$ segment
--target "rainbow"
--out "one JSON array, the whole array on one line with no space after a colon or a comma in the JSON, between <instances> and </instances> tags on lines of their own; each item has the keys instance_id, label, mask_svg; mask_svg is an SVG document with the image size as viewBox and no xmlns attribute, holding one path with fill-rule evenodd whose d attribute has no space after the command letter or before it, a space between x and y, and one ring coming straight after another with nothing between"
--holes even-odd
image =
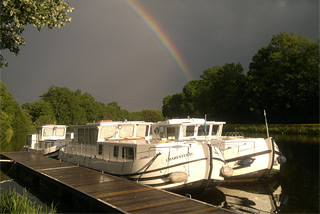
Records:
<instances>
[{"instance_id":1,"label":"rainbow","mask_svg":"<svg viewBox=\"0 0 320 214\"><path fill-rule=\"evenodd\" d=\"M175 47L173 43L168 36L169 35L166 35L164 31L159 25L151 16L137 1L133 0L123 0L142 20L152 31L155 35L160 41L166 49L174 61L183 73L185 77L186 77L188 81L194 80L194 78L188 67L186 63L183 59L177 48Z\"/></svg>"}]
</instances>

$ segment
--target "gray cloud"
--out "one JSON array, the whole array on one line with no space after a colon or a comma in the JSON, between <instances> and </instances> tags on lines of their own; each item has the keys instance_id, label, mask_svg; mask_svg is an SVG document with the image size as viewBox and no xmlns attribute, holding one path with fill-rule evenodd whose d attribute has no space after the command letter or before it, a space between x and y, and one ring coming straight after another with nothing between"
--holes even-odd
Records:
<instances>
[{"instance_id":1,"label":"gray cloud","mask_svg":"<svg viewBox=\"0 0 320 214\"><path fill-rule=\"evenodd\" d=\"M167 95L179 92L188 81L170 56L165 48L146 25L123 1L113 0L106 1L70 1L70 5L76 9L72 14L72 22L60 29L49 30L45 29L39 32L31 26L26 29L24 35L28 45L20 49L21 53L16 57L4 51L10 67L1 70L1 80L8 85L10 91L20 104L37 101L40 95L46 92L50 85L67 87L73 90L80 89L93 95L99 101L106 103L117 101L121 107L132 111L146 108L161 109L162 99ZM281 32L290 32L316 40L319 36L319 2L311 0L272 0L268 1L256 0L246 0L242 1L230 0L140 0L139 2L162 27L178 49L190 68L194 76L198 78L202 73L204 69L229 62L240 62L246 70L253 55L263 46L267 45L270 41L272 36Z\"/></svg>"}]
</instances>

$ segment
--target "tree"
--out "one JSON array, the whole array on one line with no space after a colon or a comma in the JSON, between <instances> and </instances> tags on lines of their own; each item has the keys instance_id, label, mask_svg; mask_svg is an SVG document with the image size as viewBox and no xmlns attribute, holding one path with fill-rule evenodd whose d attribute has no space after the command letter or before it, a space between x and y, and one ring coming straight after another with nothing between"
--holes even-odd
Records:
<instances>
[{"instance_id":1,"label":"tree","mask_svg":"<svg viewBox=\"0 0 320 214\"><path fill-rule=\"evenodd\" d=\"M79 119L81 112L77 111L79 110L78 106L79 104L75 98L73 97L76 96L80 96L82 91L78 90L74 92L69 89L65 87L62 87L50 86L47 92L40 96L42 100L49 103L52 107L53 111L57 124L63 124L68 125L75 124L75 118ZM78 114L78 116L73 115L74 113Z\"/></svg>"},{"instance_id":2,"label":"tree","mask_svg":"<svg viewBox=\"0 0 320 214\"><path fill-rule=\"evenodd\" d=\"M160 111L148 109L142 109L144 110L133 112L132 111L132 116L134 119L134 120L150 122L156 122L164 120L163 115L162 117L162 112Z\"/></svg>"},{"instance_id":3,"label":"tree","mask_svg":"<svg viewBox=\"0 0 320 214\"><path fill-rule=\"evenodd\" d=\"M26 141L26 133L30 130L31 126L31 122L29 118L22 110L17 102L13 97L4 83L0 82L0 97L1 109L0 132L0 144L1 152L10 151L21 151Z\"/></svg>"},{"instance_id":4,"label":"tree","mask_svg":"<svg viewBox=\"0 0 320 214\"><path fill-rule=\"evenodd\" d=\"M317 43L305 37L297 36L293 34L281 33L278 35L273 36L271 41L267 47L262 47L253 58L249 67L247 87L248 101L251 111L261 116L264 109L268 110L269 121L280 123L307 123L319 122L319 47Z\"/></svg>"},{"instance_id":5,"label":"tree","mask_svg":"<svg viewBox=\"0 0 320 214\"><path fill-rule=\"evenodd\" d=\"M209 88L210 92L208 98L210 103L209 104L211 110L208 115L215 120L224 120L230 122L243 122L245 121L240 121L244 112L244 100L246 77L243 73L243 69L240 63L227 63L217 70L215 77Z\"/></svg>"},{"instance_id":6,"label":"tree","mask_svg":"<svg viewBox=\"0 0 320 214\"><path fill-rule=\"evenodd\" d=\"M105 114L104 119L113 120L126 120L126 119L130 120L131 114L126 110L121 109L121 108L117 102L111 102L106 105L106 116Z\"/></svg>"},{"instance_id":7,"label":"tree","mask_svg":"<svg viewBox=\"0 0 320 214\"><path fill-rule=\"evenodd\" d=\"M185 113L189 116L194 117L198 117L201 113L200 114L201 107L203 102L201 102L201 94L203 91L202 87L204 86L203 81L201 80L192 80L185 85L183 89L184 99L182 105L183 108Z\"/></svg>"},{"instance_id":8,"label":"tree","mask_svg":"<svg viewBox=\"0 0 320 214\"><path fill-rule=\"evenodd\" d=\"M163 116L171 118L172 117L186 117L187 115L184 110L182 105L184 101L184 94L182 93L176 93L178 94L170 95L166 96L163 100L163 104L162 109Z\"/></svg>"},{"instance_id":9,"label":"tree","mask_svg":"<svg viewBox=\"0 0 320 214\"><path fill-rule=\"evenodd\" d=\"M4 0L0 5L0 11L1 16L0 20L1 24L0 31L0 46L1 50L7 49L16 55L20 52L20 46L27 44L22 36L25 26L29 25L33 25L40 31L43 27L47 27L51 30L54 26L59 28L65 25L65 23L71 21L71 18L66 15L74 10L68 6L70 5L62 0L54 0L56 1L48 0ZM7 64L2 54L0 54L0 68Z\"/></svg>"},{"instance_id":10,"label":"tree","mask_svg":"<svg viewBox=\"0 0 320 214\"><path fill-rule=\"evenodd\" d=\"M32 103L26 103L22 105L22 109L31 116L32 122L32 123L36 123L37 120L41 117L42 117L42 121L46 123L53 123L56 121L53 109L50 103L42 100L39 100L39 101ZM38 123L36 124L40 125L44 125L40 123ZM44 117L46 118L44 121Z\"/></svg>"}]
</instances>

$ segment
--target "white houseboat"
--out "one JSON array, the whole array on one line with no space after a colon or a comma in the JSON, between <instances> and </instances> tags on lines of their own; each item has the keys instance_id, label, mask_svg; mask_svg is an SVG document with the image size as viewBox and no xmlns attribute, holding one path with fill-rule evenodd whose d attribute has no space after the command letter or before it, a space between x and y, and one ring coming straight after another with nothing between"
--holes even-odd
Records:
<instances>
[{"instance_id":1,"label":"white houseboat","mask_svg":"<svg viewBox=\"0 0 320 214\"><path fill-rule=\"evenodd\" d=\"M73 137L73 133L68 133L66 132L67 126L63 125L48 124L46 125L40 126L36 128L36 133L34 134L28 134L27 137L27 142L25 147L24 148L26 151L33 152L52 157L58 156L58 150L65 146L65 145L71 141Z\"/></svg>"},{"instance_id":2,"label":"white houseboat","mask_svg":"<svg viewBox=\"0 0 320 214\"><path fill-rule=\"evenodd\" d=\"M204 189L209 186L216 185L225 179L220 174L220 170L225 166L223 158L220 150L203 141L197 141L190 139L183 141L174 139L169 135L160 139L151 139L150 135L151 123L135 121L114 122L110 121L102 121L99 123L74 126L74 140L64 148L60 150L58 158L63 161L83 166L118 176L124 177L134 181L161 189L171 190L188 189Z\"/></svg>"},{"instance_id":3,"label":"white houseboat","mask_svg":"<svg viewBox=\"0 0 320 214\"><path fill-rule=\"evenodd\" d=\"M157 123L152 126L152 133L151 135L153 139L172 140L171 139L185 141L189 139L196 140L200 142L205 142L214 148L218 147L223 155L225 162L228 167L223 167L221 173L225 177L225 181L231 182L234 181L251 181L264 179L272 176L280 171L280 164L285 162L285 157L281 154L277 145L274 140L270 137L266 139L260 138L246 138L241 135L233 133L224 137L222 133L224 122L207 121L204 119L186 118L188 119L173 119Z\"/></svg>"}]
</instances>

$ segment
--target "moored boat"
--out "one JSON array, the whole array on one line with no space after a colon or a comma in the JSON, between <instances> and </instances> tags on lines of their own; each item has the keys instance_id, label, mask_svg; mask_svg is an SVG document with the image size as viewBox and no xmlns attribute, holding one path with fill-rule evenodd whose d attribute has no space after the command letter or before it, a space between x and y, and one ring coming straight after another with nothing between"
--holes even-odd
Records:
<instances>
[{"instance_id":1,"label":"moored boat","mask_svg":"<svg viewBox=\"0 0 320 214\"><path fill-rule=\"evenodd\" d=\"M167 136L166 140L174 139L177 140L186 140L190 139L202 142L204 141L211 145L215 148L219 148L228 167L222 167L221 172L227 182L254 181L268 178L280 172L280 165L286 161L285 157L281 153L277 145L272 137L268 137L267 139L259 138L247 138L239 133L229 133L224 136L222 134L224 122L208 121L204 119L190 118L184 119L173 119L157 123L152 126L152 137L162 139L163 136Z\"/></svg>"},{"instance_id":2,"label":"moored boat","mask_svg":"<svg viewBox=\"0 0 320 214\"><path fill-rule=\"evenodd\" d=\"M27 142L24 148L26 151L38 153L44 155L51 157L56 157L58 156L58 152L61 148L65 146L71 141L73 137L73 133L67 133L67 126L65 125L48 124L46 125L40 126L36 128L36 133L34 134L28 134L27 137Z\"/></svg>"},{"instance_id":3,"label":"moored boat","mask_svg":"<svg viewBox=\"0 0 320 214\"><path fill-rule=\"evenodd\" d=\"M191 139L181 140L176 140L170 137L159 139L150 137L150 132L152 123L137 121L114 122L110 121L102 121L98 123L74 126L74 140L64 148L60 150L58 158L63 161L83 166L132 180L147 185L162 189L170 190L189 189L204 189L210 186L216 185L225 179L220 174L220 170L225 166L224 161L220 150L204 141L196 141Z\"/></svg>"}]
</instances>

